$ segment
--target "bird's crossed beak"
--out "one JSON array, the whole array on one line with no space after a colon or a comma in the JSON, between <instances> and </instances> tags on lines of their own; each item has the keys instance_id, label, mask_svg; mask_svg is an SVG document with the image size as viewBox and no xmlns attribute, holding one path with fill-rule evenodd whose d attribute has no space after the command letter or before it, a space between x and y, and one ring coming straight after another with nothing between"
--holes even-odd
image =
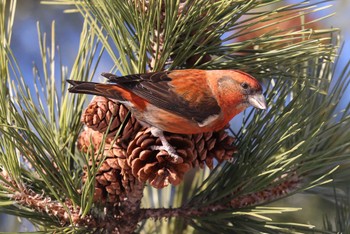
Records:
<instances>
[{"instance_id":1,"label":"bird's crossed beak","mask_svg":"<svg viewBox=\"0 0 350 234\"><path fill-rule=\"evenodd\" d=\"M249 95L248 98L248 102L253 106L260 109L265 109L267 108L266 103L265 97L261 94L256 93L256 94Z\"/></svg>"}]
</instances>

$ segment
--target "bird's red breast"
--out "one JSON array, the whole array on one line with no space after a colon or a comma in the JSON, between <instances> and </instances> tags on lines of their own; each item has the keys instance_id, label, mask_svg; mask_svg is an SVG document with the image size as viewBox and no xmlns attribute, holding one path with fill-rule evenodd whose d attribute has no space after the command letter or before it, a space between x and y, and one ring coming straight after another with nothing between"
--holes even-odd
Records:
<instances>
[{"instance_id":1,"label":"bird's red breast","mask_svg":"<svg viewBox=\"0 0 350 234\"><path fill-rule=\"evenodd\" d=\"M120 77L107 73L101 74L109 80L110 84L101 84L89 82L69 81L74 86L70 88L71 92L94 94L116 99L125 104L133 113L139 121L169 132L189 134L219 130L225 126L233 117L250 105L263 109L266 108L265 100L261 94L262 90L261 86L255 78L243 72L234 70L208 70L189 69L185 70L179 70L158 72L125 76Z\"/></svg>"}]
</instances>

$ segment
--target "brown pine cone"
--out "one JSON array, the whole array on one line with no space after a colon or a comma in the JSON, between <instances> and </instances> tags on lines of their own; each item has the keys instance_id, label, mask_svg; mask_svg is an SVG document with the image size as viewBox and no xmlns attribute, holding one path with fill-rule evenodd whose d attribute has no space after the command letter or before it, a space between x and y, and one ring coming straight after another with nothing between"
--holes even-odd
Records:
<instances>
[{"instance_id":1,"label":"brown pine cone","mask_svg":"<svg viewBox=\"0 0 350 234\"><path fill-rule=\"evenodd\" d=\"M143 182L149 181L152 186L156 188L162 188L170 184L177 185L182 181L184 174L192 168L192 163L194 159L193 150L193 145L188 135L170 134L165 136L166 138L172 146L176 147L177 154L184 160L180 163L174 163L172 158L166 151L152 151L149 146L156 145L161 145L160 140L151 135L150 129L145 129L147 130L140 131L130 143L127 150L128 158L127 160L129 165L132 169L132 174L139 180Z\"/></svg>"},{"instance_id":2,"label":"brown pine cone","mask_svg":"<svg viewBox=\"0 0 350 234\"><path fill-rule=\"evenodd\" d=\"M98 151L103 139L104 135L104 133L99 132L85 126L83 131L80 134L77 141L77 146L79 150L86 153L89 147L92 147L94 151ZM127 141L124 140L126 139L114 139L114 138L113 134L112 136L107 136L105 139L105 149L107 149L112 142L120 148L122 148L126 149L127 147Z\"/></svg>"},{"instance_id":3,"label":"brown pine cone","mask_svg":"<svg viewBox=\"0 0 350 234\"><path fill-rule=\"evenodd\" d=\"M233 160L234 154L237 153L237 150L233 143L235 139L231 136L228 135L224 129L216 132L211 132L199 134L192 135L191 139L195 148L194 154L196 155L196 159L193 163L195 168L197 166L203 168L205 163L210 169L214 169L214 158L218 163L222 163L224 161L229 161Z\"/></svg>"},{"instance_id":4,"label":"brown pine cone","mask_svg":"<svg viewBox=\"0 0 350 234\"><path fill-rule=\"evenodd\" d=\"M131 173L131 169L127 163L126 151L122 148L116 144L111 145L107 143L103 152L99 155L95 154L95 158L94 160L95 164L94 166L97 167L101 164L96 173L95 189L94 200L104 202L117 202L129 196L127 194L132 192L135 185L140 183L136 179ZM85 183L87 176L87 167L85 167L83 178L83 182ZM89 160L89 168L93 166L93 160ZM101 163L101 161L104 157L104 161Z\"/></svg>"},{"instance_id":5,"label":"brown pine cone","mask_svg":"<svg viewBox=\"0 0 350 234\"><path fill-rule=\"evenodd\" d=\"M192 168L198 166L203 168L205 164L212 170L214 166L214 158L219 163L224 161L233 159L233 155L237 149L232 145L234 138L230 136L223 130L217 132L191 135L184 135L167 133L166 137L170 144L175 148L177 153L184 161L180 163L174 163L172 158L166 151L152 151L149 146L156 145L161 145L160 140L152 136L149 129L139 132L130 143L127 150L128 157L127 161L131 169L133 175L138 179L143 182L149 181L152 186L158 188L162 188L170 184L177 185L182 181L184 174Z\"/></svg>"},{"instance_id":6,"label":"brown pine cone","mask_svg":"<svg viewBox=\"0 0 350 234\"><path fill-rule=\"evenodd\" d=\"M95 167L99 165L101 160L105 158L96 174L94 201L117 202L127 197L133 191L135 184L139 187L143 185L131 175L131 169L126 162L126 150L129 140L142 127L135 118L130 117L122 131L120 138L114 139L116 133L120 125L124 120L127 115L128 111L123 105L106 98L97 96L91 102L83 114L82 120L86 125L84 129L81 133L78 139L77 144L79 150L85 152L90 148L93 150L92 155L94 155ZM103 142L104 133L107 129L108 124L113 116L114 119L112 123L111 130L105 139L104 148L98 155L98 150ZM83 182L85 183L87 176L88 167L84 169ZM92 165L92 158L89 163L89 169Z\"/></svg>"},{"instance_id":7,"label":"brown pine cone","mask_svg":"<svg viewBox=\"0 0 350 234\"><path fill-rule=\"evenodd\" d=\"M101 142L103 138L103 133L101 133L85 126L84 125L84 129L80 134L77 140L77 146L79 150L86 153L89 148L89 147L93 147L94 151L98 150L100 146Z\"/></svg>"},{"instance_id":8,"label":"brown pine cone","mask_svg":"<svg viewBox=\"0 0 350 234\"><path fill-rule=\"evenodd\" d=\"M114 100L99 96L95 96L90 103L83 113L81 120L86 126L92 129L103 133L107 131L108 126L112 118L113 118L109 131L108 136L114 136L125 119L129 111L124 105ZM135 118L131 116L124 127L121 133L119 138L127 140L133 137L142 126Z\"/></svg>"},{"instance_id":9,"label":"brown pine cone","mask_svg":"<svg viewBox=\"0 0 350 234\"><path fill-rule=\"evenodd\" d=\"M122 196L127 192L132 191L132 187L136 177L138 181L143 183L147 181L154 187L158 188L162 188L170 184L177 185L182 181L184 174L192 168L198 166L202 168L206 165L212 170L214 166L214 158L219 164L225 160L232 160L236 148L232 145L234 138L230 136L223 130L217 132L189 135L184 135L167 133L166 137L170 144L176 148L177 154L184 160L180 163L173 163L173 158L164 151L152 151L149 146L156 145L161 145L160 140L152 136L150 130L146 129L139 132L129 144L127 148L117 140L114 144L112 137L106 138L106 142L103 151L98 157L95 152L96 167L103 156L105 159L96 176L96 191L104 200L108 197L109 203L117 196ZM100 146L103 134L87 127L78 138L78 148L86 153L91 142L96 152Z\"/></svg>"}]
</instances>

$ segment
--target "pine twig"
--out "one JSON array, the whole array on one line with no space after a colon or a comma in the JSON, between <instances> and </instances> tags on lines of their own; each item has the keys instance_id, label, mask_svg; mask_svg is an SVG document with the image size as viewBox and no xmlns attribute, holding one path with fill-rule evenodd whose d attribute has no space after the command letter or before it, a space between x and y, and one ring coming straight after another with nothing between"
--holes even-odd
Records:
<instances>
[{"instance_id":1,"label":"pine twig","mask_svg":"<svg viewBox=\"0 0 350 234\"><path fill-rule=\"evenodd\" d=\"M8 182L14 185L13 187L8 184L1 183L2 187L7 189L12 194L8 197L18 205L34 210L38 213L40 213L45 216L48 216L59 222L60 226L84 227L88 229L103 229L108 231L111 233L130 233L136 228L137 222L131 223L132 220L138 220L140 204L143 193L144 183L138 183L138 186L135 186L132 194L127 197L129 198L120 202L118 206L112 203L105 204L104 209L104 213L101 215L97 215L92 212L84 217L81 213L81 207L73 205L70 200L67 200L62 202L55 200L44 194L39 194L32 190L27 188L25 188L20 191L15 190L14 187L18 187L9 177L3 174L2 176L6 177Z\"/></svg>"},{"instance_id":2,"label":"pine twig","mask_svg":"<svg viewBox=\"0 0 350 234\"><path fill-rule=\"evenodd\" d=\"M232 211L232 209L241 209L248 208L266 203L277 200L297 190L300 184L300 179L295 174L293 176L277 184L260 191L255 192L238 196L225 204L221 202L197 207L192 206L191 204L187 204L181 207L177 208L166 208L142 209L140 210L141 214L139 215L140 220L145 219L152 218L156 219L176 217L183 217L192 218L195 216L206 216L210 213L226 211ZM236 191L232 193L237 193L240 191Z\"/></svg>"}]
</instances>

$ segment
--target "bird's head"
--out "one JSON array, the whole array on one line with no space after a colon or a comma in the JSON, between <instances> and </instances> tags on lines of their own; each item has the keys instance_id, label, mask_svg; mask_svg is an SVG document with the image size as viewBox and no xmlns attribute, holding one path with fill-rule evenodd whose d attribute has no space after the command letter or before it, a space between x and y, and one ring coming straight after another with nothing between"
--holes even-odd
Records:
<instances>
[{"instance_id":1,"label":"bird's head","mask_svg":"<svg viewBox=\"0 0 350 234\"><path fill-rule=\"evenodd\" d=\"M222 103L221 102L221 106L225 106L230 109L234 108L233 113L230 114L232 117L242 111L247 107L252 106L261 109L267 109L265 98L262 93L262 86L255 78L248 74L241 71L235 70L226 70L224 74L220 74L216 80L217 84L217 94Z\"/></svg>"}]
</instances>

